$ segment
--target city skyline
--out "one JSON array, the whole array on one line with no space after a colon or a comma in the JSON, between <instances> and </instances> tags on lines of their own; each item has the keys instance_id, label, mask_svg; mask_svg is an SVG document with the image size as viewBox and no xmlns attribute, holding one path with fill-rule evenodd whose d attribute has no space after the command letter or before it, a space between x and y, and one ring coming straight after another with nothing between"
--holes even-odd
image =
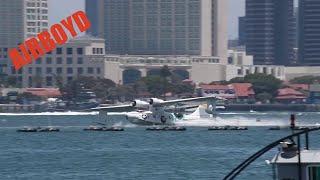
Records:
<instances>
[{"instance_id":1,"label":"city skyline","mask_svg":"<svg viewBox=\"0 0 320 180\"><path fill-rule=\"evenodd\" d=\"M49 2L49 7L53 10L49 10L49 24L53 24L68 16L77 10L84 10L85 5L85 1L83 0L74 0L70 1L60 0L48 0ZM229 39L234 39L238 37L238 17L240 16L244 16L245 14L245 0L229 0L228 8L227 10L229 15L228 20L228 35ZM64 5L62 9L61 4L65 4ZM80 3L74 3L75 1Z\"/></svg>"}]
</instances>

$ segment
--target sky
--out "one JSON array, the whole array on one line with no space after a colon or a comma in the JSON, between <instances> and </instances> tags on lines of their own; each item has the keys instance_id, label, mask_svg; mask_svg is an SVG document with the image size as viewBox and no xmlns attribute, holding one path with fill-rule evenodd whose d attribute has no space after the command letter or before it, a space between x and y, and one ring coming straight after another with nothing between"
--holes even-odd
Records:
<instances>
[{"instance_id":1,"label":"sky","mask_svg":"<svg viewBox=\"0 0 320 180\"><path fill-rule=\"evenodd\" d=\"M69 16L78 10L84 10L84 0L48 0L49 2L49 22L51 25L55 23L59 22L66 17ZM229 39L233 39L238 37L238 17L240 16L244 16L245 14L245 0L228 0L228 6L229 4L227 11L229 11L228 24L228 31Z\"/></svg>"}]
</instances>

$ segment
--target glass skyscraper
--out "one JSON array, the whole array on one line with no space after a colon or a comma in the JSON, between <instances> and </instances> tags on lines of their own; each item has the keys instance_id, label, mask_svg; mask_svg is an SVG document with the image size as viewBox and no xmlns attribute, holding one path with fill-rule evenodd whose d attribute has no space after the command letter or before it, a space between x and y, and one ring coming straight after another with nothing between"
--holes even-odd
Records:
<instances>
[{"instance_id":1,"label":"glass skyscraper","mask_svg":"<svg viewBox=\"0 0 320 180\"><path fill-rule=\"evenodd\" d=\"M266 64L285 65L289 65L293 60L293 55L295 28L293 8L294 8L293 0L246 0L246 15L245 19L246 29L246 40L245 42L247 53L254 56L254 64Z\"/></svg>"},{"instance_id":2,"label":"glass skyscraper","mask_svg":"<svg viewBox=\"0 0 320 180\"><path fill-rule=\"evenodd\" d=\"M106 48L108 53L120 54L159 55L197 55L225 57L227 54L227 23L226 0L129 0L86 0L86 11L93 25L89 33L106 39Z\"/></svg>"},{"instance_id":3,"label":"glass skyscraper","mask_svg":"<svg viewBox=\"0 0 320 180\"><path fill-rule=\"evenodd\" d=\"M299 60L298 62L302 65L308 65L319 66L320 64L320 1L318 0L300 0L299 7L299 30L298 28L299 35Z\"/></svg>"}]
</instances>

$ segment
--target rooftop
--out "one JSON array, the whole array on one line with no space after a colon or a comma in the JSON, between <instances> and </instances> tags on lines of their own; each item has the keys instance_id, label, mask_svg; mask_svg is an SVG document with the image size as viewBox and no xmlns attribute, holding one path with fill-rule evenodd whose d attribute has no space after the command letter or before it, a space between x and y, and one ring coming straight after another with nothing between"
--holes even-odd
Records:
<instances>
[{"instance_id":1,"label":"rooftop","mask_svg":"<svg viewBox=\"0 0 320 180\"><path fill-rule=\"evenodd\" d=\"M27 88L26 87L25 92L30 93L37 96L48 98L60 97L61 95L61 91L60 93L59 89L55 88Z\"/></svg>"}]
</instances>

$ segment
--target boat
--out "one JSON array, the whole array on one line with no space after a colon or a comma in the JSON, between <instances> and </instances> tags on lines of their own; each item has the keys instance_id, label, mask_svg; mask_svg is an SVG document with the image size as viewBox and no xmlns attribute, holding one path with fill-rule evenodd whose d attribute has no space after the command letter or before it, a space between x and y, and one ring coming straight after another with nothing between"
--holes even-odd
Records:
<instances>
[{"instance_id":1,"label":"boat","mask_svg":"<svg viewBox=\"0 0 320 180\"><path fill-rule=\"evenodd\" d=\"M286 180L320 180L320 149L310 149L309 142L310 142L309 137L311 132L320 131L320 127L298 128L295 125L295 116L291 114L291 122L290 127L292 131L292 134L272 142L258 151L242 162L226 175L222 180L232 180L236 178L242 172L252 163L266 153L273 149L280 146L278 149L278 151L271 160L266 161L267 164L272 165L273 173L273 179Z\"/></svg>"}]
</instances>

